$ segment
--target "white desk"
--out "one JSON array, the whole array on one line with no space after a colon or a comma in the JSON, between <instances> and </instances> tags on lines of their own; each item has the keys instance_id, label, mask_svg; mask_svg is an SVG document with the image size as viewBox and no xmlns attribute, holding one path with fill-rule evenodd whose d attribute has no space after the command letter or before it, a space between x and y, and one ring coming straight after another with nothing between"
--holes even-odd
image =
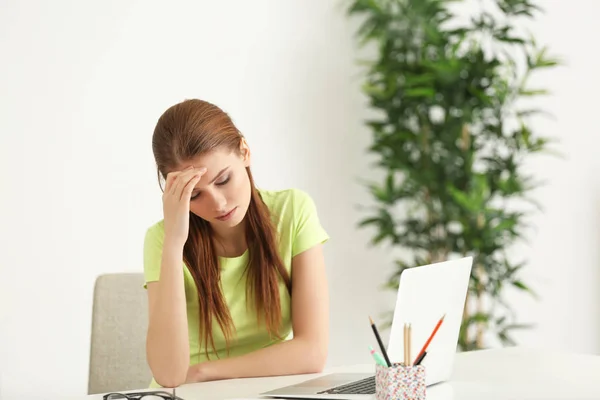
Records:
<instances>
[{"instance_id":1,"label":"white desk","mask_svg":"<svg viewBox=\"0 0 600 400\"><path fill-rule=\"evenodd\" d=\"M457 354L453 376L450 381L427 388L427 400L483 400L487 399L500 400L533 400L567 400L600 399L600 356L584 355L517 348L508 348L462 353ZM312 374L276 377L227 380L185 385L177 389L177 395L187 400L219 400L241 398L255 398L262 392L316 377L322 374ZM354 366L330 368L323 373L340 372L374 372L374 365L354 365ZM82 396L79 400L102 400L102 395Z\"/></svg>"}]
</instances>

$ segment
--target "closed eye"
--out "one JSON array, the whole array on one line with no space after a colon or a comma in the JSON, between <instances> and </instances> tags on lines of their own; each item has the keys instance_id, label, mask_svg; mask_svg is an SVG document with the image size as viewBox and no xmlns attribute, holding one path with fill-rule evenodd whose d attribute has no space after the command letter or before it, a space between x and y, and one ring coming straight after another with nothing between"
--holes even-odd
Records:
<instances>
[{"instance_id":1,"label":"closed eye","mask_svg":"<svg viewBox=\"0 0 600 400\"><path fill-rule=\"evenodd\" d=\"M229 175L226 179L220 182L215 183L215 185L220 186L222 186L226 184L230 181L230 177ZM201 192L197 192L195 195L191 196L190 200L194 200L200 196Z\"/></svg>"},{"instance_id":2,"label":"closed eye","mask_svg":"<svg viewBox=\"0 0 600 400\"><path fill-rule=\"evenodd\" d=\"M217 186L221 186L224 185L229 182L230 178L229 175L225 180L220 182L216 183Z\"/></svg>"}]
</instances>

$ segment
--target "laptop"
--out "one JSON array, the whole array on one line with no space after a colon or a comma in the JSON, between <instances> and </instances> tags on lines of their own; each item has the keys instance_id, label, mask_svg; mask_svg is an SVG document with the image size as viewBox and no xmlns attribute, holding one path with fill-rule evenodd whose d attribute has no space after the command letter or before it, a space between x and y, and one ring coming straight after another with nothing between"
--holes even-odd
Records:
<instances>
[{"instance_id":1,"label":"laptop","mask_svg":"<svg viewBox=\"0 0 600 400\"><path fill-rule=\"evenodd\" d=\"M472 256L406 269L401 273L389 339L386 349L391 363L400 362L404 359L403 328L405 322L410 322L412 327L411 355L414 359L443 315L445 319L428 347L426 356L422 362L426 369L426 386L449 380L452 371L472 267ZM342 399L355 400L373 399L375 395L374 371L366 374L346 373L331 373L296 384L261 393L264 397L296 399ZM379 351L375 338L373 336L373 348Z\"/></svg>"}]
</instances>

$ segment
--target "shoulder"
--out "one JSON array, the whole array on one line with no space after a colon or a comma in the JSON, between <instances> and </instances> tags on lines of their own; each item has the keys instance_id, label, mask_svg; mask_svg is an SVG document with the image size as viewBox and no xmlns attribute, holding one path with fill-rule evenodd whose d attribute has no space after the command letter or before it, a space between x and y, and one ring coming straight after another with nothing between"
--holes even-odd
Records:
<instances>
[{"instance_id":1,"label":"shoulder","mask_svg":"<svg viewBox=\"0 0 600 400\"><path fill-rule=\"evenodd\" d=\"M161 221L156 222L147 228L145 233L144 244L145 249L160 247L161 248L164 241L164 220L159 220Z\"/></svg>"},{"instance_id":2,"label":"shoulder","mask_svg":"<svg viewBox=\"0 0 600 400\"><path fill-rule=\"evenodd\" d=\"M287 188L285 189L276 190L260 189L258 190L262 197L265 202L277 203L293 201L294 199L303 198L309 198L310 196L304 191L300 189L296 188Z\"/></svg>"},{"instance_id":3,"label":"shoulder","mask_svg":"<svg viewBox=\"0 0 600 400\"><path fill-rule=\"evenodd\" d=\"M312 212L316 211L315 203L310 195L306 192L297 188L286 188L288 189L276 190L268 190L260 189L259 191L263 200L271 212L282 217L288 216L294 218L306 212Z\"/></svg>"},{"instance_id":4,"label":"shoulder","mask_svg":"<svg viewBox=\"0 0 600 400\"><path fill-rule=\"evenodd\" d=\"M164 236L164 221L162 218L161 220L156 222L148 227L146 230L146 236Z\"/></svg>"},{"instance_id":5,"label":"shoulder","mask_svg":"<svg viewBox=\"0 0 600 400\"><path fill-rule=\"evenodd\" d=\"M326 242L329 238L327 233L322 226L320 221L315 203L310 195L306 192L300 189L294 188L274 191L264 190L260 190L261 196L268 207L280 230L289 236L292 257L308 249L317 244Z\"/></svg>"},{"instance_id":6,"label":"shoulder","mask_svg":"<svg viewBox=\"0 0 600 400\"><path fill-rule=\"evenodd\" d=\"M145 235L143 249L143 261L145 281L144 288L148 282L157 281L160 275L160 267L162 255L162 249L164 241L164 221L160 221L155 223L148 228L147 229Z\"/></svg>"}]
</instances>

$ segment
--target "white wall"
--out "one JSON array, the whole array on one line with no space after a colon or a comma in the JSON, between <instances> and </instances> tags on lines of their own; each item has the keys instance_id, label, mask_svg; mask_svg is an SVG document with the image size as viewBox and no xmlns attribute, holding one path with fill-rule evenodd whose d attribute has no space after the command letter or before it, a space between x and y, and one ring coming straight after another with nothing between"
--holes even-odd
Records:
<instances>
[{"instance_id":1,"label":"white wall","mask_svg":"<svg viewBox=\"0 0 600 400\"><path fill-rule=\"evenodd\" d=\"M597 120L598 112L597 96L600 91L600 57L591 44L600 33L597 18L600 13L600 3L593 0L580 0L568 2L547 0L539 3L547 10L545 14L531 30L539 37L540 44L548 44L551 52L565 60L564 66L542 74L532 83L536 87L545 87L551 90L553 96L540 100L539 107L545 108L554 115L553 119L541 119L537 125L539 131L559 139L558 149L564 154L564 159L549 157L539 157L531 164L535 172L549 183L536 196L545 206L545 213L534 220L536 231L529 244L522 246L522 255L529 258L530 262L524 278L540 293L541 301L535 301L527 296L515 295L511 297L523 319L537 323L537 329L523 332L518 336L521 343L533 346L554 347L573 351L600 354L600 228L600 161L597 150L600 142Z\"/></svg>"},{"instance_id":2,"label":"white wall","mask_svg":"<svg viewBox=\"0 0 600 400\"><path fill-rule=\"evenodd\" d=\"M213 101L227 110L247 136L254 153L254 172L260 186L272 188L295 186L311 192L319 208L321 220L333 238L326 248L332 296L332 335L330 364L370 362L366 347L373 342L366 315L378 316L392 296L377 289L388 273L385 250L366 248L369 232L353 229L359 217L354 206L371 200L355 180L372 175L364 153L370 134L360 123L365 108L353 48L352 29L337 1L206 1L166 3L134 1L56 2L4 0L0 17L0 158L3 189L0 198L1 277L0 282L0 398L40 397L40 387L54 394L82 394L86 392L92 287L96 276L104 272L141 271L143 232L161 216L160 192L156 182L149 139L156 119L167 106L193 96ZM594 101L600 89L599 62L590 40L599 33L595 17L600 10L598 3L582 0L575 2L546 1L548 12L538 31L570 63L543 82L557 93L548 103L558 119L542 127L562 139L567 161L544 161L535 167L551 181L541 194L548 211L537 221L539 232L526 252L531 258L530 279L537 279L542 301L537 304L516 296L522 315L539 321L539 329L521 335L522 343L600 354L600 253L598 162L593 159L597 140ZM357 292L370 296L357 301Z\"/></svg>"}]
</instances>

